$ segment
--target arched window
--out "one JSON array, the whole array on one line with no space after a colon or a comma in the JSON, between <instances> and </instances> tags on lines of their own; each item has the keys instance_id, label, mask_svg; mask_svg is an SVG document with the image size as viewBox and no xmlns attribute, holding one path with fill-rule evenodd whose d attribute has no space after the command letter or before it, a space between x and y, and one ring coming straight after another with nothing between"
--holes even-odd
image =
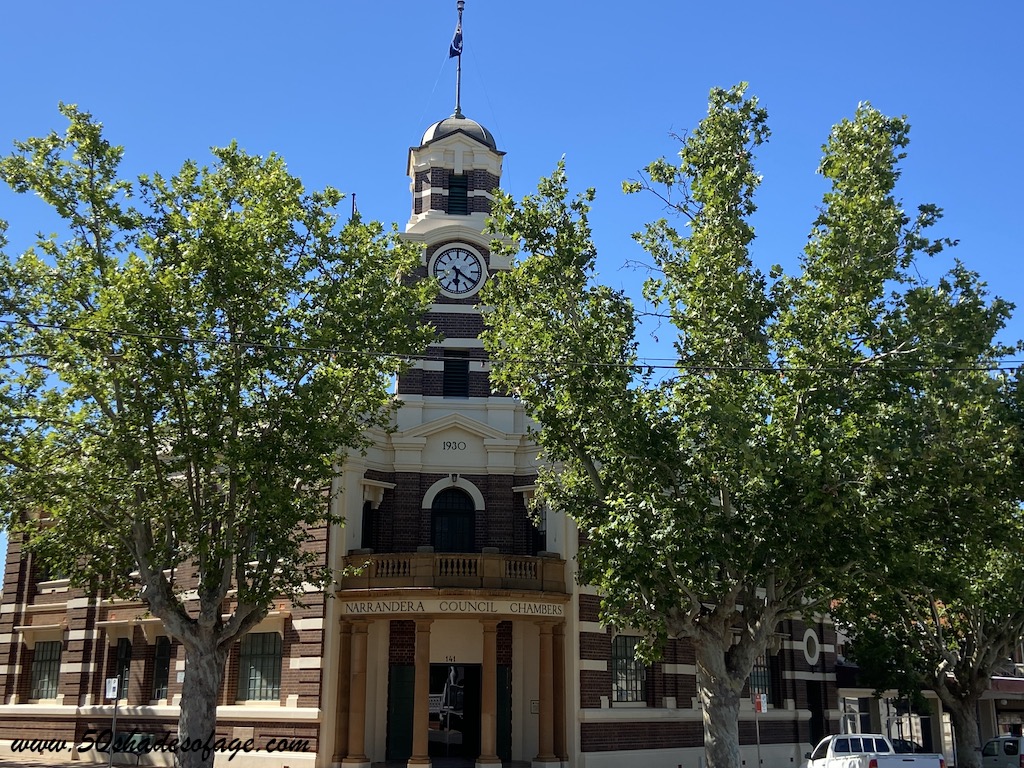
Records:
<instances>
[{"instance_id":1,"label":"arched window","mask_svg":"<svg viewBox=\"0 0 1024 768\"><path fill-rule=\"evenodd\" d=\"M463 491L453 488L442 491L435 496L432 505L432 542L436 552L472 552L474 548L474 525L475 511L472 499Z\"/></svg>"}]
</instances>

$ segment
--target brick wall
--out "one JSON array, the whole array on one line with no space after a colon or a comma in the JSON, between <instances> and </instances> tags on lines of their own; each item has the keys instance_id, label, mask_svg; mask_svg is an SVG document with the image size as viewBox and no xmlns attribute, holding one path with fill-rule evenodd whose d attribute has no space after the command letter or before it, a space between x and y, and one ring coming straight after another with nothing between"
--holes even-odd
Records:
<instances>
[{"instance_id":1,"label":"brick wall","mask_svg":"<svg viewBox=\"0 0 1024 768\"><path fill-rule=\"evenodd\" d=\"M415 665L415 639L416 632L415 621L409 620L391 620L389 624L389 665Z\"/></svg>"}]
</instances>

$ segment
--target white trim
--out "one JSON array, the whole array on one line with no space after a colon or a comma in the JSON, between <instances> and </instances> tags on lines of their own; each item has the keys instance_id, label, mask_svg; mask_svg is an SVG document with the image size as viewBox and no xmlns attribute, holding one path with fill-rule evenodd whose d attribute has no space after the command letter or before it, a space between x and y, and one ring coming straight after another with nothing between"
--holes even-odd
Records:
<instances>
[{"instance_id":1,"label":"white trim","mask_svg":"<svg viewBox=\"0 0 1024 768\"><path fill-rule=\"evenodd\" d=\"M293 670L312 669L322 669L322 659L319 657L293 657L289 659L289 669Z\"/></svg>"},{"instance_id":2,"label":"white trim","mask_svg":"<svg viewBox=\"0 0 1024 768\"><path fill-rule=\"evenodd\" d=\"M603 660L580 660L580 670L584 671L608 672L608 662Z\"/></svg>"},{"instance_id":3,"label":"white trim","mask_svg":"<svg viewBox=\"0 0 1024 768\"><path fill-rule=\"evenodd\" d=\"M297 631L311 631L322 630L324 625L324 619L321 617L312 618L292 619L292 627Z\"/></svg>"},{"instance_id":4,"label":"white trim","mask_svg":"<svg viewBox=\"0 0 1024 768\"><path fill-rule=\"evenodd\" d=\"M697 669L695 664L662 663L662 672L666 674L687 675L696 675Z\"/></svg>"},{"instance_id":5,"label":"white trim","mask_svg":"<svg viewBox=\"0 0 1024 768\"><path fill-rule=\"evenodd\" d=\"M74 630L69 630L67 634L67 639L70 641L93 640L97 639L100 635L99 631L95 629L78 629Z\"/></svg>"},{"instance_id":6,"label":"white trim","mask_svg":"<svg viewBox=\"0 0 1024 768\"><path fill-rule=\"evenodd\" d=\"M321 717L321 709L309 707L299 707L267 706L264 701L255 706L235 705L222 705L217 708L218 718L226 718L232 720L285 720L318 722ZM49 714L63 716L74 715L99 719L109 719L113 713L113 704L79 706L73 705L62 706L49 702L42 704L0 704L0 720L6 720L12 716L17 716ZM132 705L132 717L141 719L177 717L180 711L177 705Z\"/></svg>"},{"instance_id":7,"label":"white trim","mask_svg":"<svg viewBox=\"0 0 1024 768\"><path fill-rule=\"evenodd\" d=\"M816 631L812 628L807 628L804 634L802 644L803 655L808 665L812 666L816 665L821 656L822 649L820 640Z\"/></svg>"},{"instance_id":8,"label":"white trim","mask_svg":"<svg viewBox=\"0 0 1024 768\"><path fill-rule=\"evenodd\" d=\"M794 671L784 670L782 673L782 679L813 681L835 681L836 677L834 672L818 672Z\"/></svg>"},{"instance_id":9,"label":"white trim","mask_svg":"<svg viewBox=\"0 0 1024 768\"><path fill-rule=\"evenodd\" d=\"M428 309L428 313L439 314L480 314L481 312L478 306L469 304L450 304L432 303ZM482 348L484 344L478 339L446 338L440 342L434 343L428 346L454 346Z\"/></svg>"},{"instance_id":10,"label":"white trim","mask_svg":"<svg viewBox=\"0 0 1024 768\"><path fill-rule=\"evenodd\" d=\"M21 637L27 648L34 649L37 642L45 642L58 641L63 642L64 638L64 634L67 628L67 621L65 617L64 621L58 624L40 625L24 625L15 627L16 632L20 633Z\"/></svg>"},{"instance_id":11,"label":"white trim","mask_svg":"<svg viewBox=\"0 0 1024 768\"><path fill-rule=\"evenodd\" d=\"M437 481L425 492L420 508L427 510L431 509L433 501L440 492L452 488L458 488L466 492L472 499L477 513L486 509L484 497L478 488L459 474L453 473L448 476Z\"/></svg>"},{"instance_id":12,"label":"white trim","mask_svg":"<svg viewBox=\"0 0 1024 768\"><path fill-rule=\"evenodd\" d=\"M579 710L579 722L605 722L670 721L690 722L702 721L702 709L636 708L623 706L624 701L617 704L613 703L606 709L587 708Z\"/></svg>"},{"instance_id":13,"label":"white trim","mask_svg":"<svg viewBox=\"0 0 1024 768\"><path fill-rule=\"evenodd\" d=\"M578 621L578 628L581 633L585 632L602 635L607 634L607 630L605 626L599 622L589 621Z\"/></svg>"}]
</instances>

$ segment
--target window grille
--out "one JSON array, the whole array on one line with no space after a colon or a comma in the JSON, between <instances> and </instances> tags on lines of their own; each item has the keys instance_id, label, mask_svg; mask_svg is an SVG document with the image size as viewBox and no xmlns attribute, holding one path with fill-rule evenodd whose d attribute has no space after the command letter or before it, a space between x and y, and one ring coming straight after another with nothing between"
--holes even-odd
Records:
<instances>
[{"instance_id":1,"label":"window grille","mask_svg":"<svg viewBox=\"0 0 1024 768\"><path fill-rule=\"evenodd\" d=\"M636 649L642 639L636 636L618 635L613 638L612 645L612 672L613 702L646 702L646 669L643 663L635 659Z\"/></svg>"},{"instance_id":2,"label":"window grille","mask_svg":"<svg viewBox=\"0 0 1024 768\"><path fill-rule=\"evenodd\" d=\"M281 635L275 631L267 633L252 633L244 637L241 644L237 700L278 700L280 696L280 686L282 659L282 646Z\"/></svg>"},{"instance_id":3,"label":"window grille","mask_svg":"<svg viewBox=\"0 0 1024 768\"><path fill-rule=\"evenodd\" d=\"M758 694L766 694L769 704L775 704L772 688L771 679L771 673L769 665L765 655L760 655L755 660L749 679L749 686L751 697Z\"/></svg>"},{"instance_id":4,"label":"window grille","mask_svg":"<svg viewBox=\"0 0 1024 768\"><path fill-rule=\"evenodd\" d=\"M131 641L126 638L119 638L117 643L116 662L116 676L118 680L118 699L127 699L132 649Z\"/></svg>"},{"instance_id":5,"label":"window grille","mask_svg":"<svg viewBox=\"0 0 1024 768\"><path fill-rule=\"evenodd\" d=\"M167 699L168 695L168 687L170 660L170 650L171 646L170 639L166 636L158 636L156 640L155 649L154 672L152 696L153 700Z\"/></svg>"},{"instance_id":6,"label":"window grille","mask_svg":"<svg viewBox=\"0 0 1024 768\"><path fill-rule=\"evenodd\" d=\"M468 192L468 177L464 175L453 175L449 176L448 203L448 214L455 215L469 215Z\"/></svg>"},{"instance_id":7,"label":"window grille","mask_svg":"<svg viewBox=\"0 0 1024 768\"><path fill-rule=\"evenodd\" d=\"M62 641L47 641L45 642L36 642L33 657L31 675L30 698L35 699L54 699L57 695Z\"/></svg>"},{"instance_id":8,"label":"window grille","mask_svg":"<svg viewBox=\"0 0 1024 768\"><path fill-rule=\"evenodd\" d=\"M764 693L768 698L768 702L771 706L776 704L774 688L772 684L771 665L767 656L763 654L754 659L754 667L751 671L751 675L746 681L750 686L752 698L760 693Z\"/></svg>"},{"instance_id":9,"label":"window grille","mask_svg":"<svg viewBox=\"0 0 1024 768\"><path fill-rule=\"evenodd\" d=\"M443 397L455 397L464 398L469 397L469 365L468 352L460 350L445 350L443 373L442 392Z\"/></svg>"}]
</instances>

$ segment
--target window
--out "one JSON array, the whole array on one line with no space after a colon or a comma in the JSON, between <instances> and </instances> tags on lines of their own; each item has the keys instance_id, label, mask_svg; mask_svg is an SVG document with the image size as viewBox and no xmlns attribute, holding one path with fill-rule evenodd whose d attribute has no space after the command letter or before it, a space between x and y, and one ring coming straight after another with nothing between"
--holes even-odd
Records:
<instances>
[{"instance_id":1,"label":"window","mask_svg":"<svg viewBox=\"0 0 1024 768\"><path fill-rule=\"evenodd\" d=\"M986 743L984 747L982 752L983 756L990 757L998 755L998 749L999 743L997 740L993 740Z\"/></svg>"},{"instance_id":2,"label":"window","mask_svg":"<svg viewBox=\"0 0 1024 768\"><path fill-rule=\"evenodd\" d=\"M37 568L37 582L43 582L63 580L67 580L69 576L68 572L60 566L50 563L40 561Z\"/></svg>"},{"instance_id":3,"label":"window","mask_svg":"<svg viewBox=\"0 0 1024 768\"><path fill-rule=\"evenodd\" d=\"M1018 754L1018 743L1016 739L1008 740L1003 742L1003 751L1005 755L1014 756Z\"/></svg>"},{"instance_id":4,"label":"window","mask_svg":"<svg viewBox=\"0 0 1024 768\"><path fill-rule=\"evenodd\" d=\"M118 680L118 699L127 699L131 659L132 649L131 641L126 638L119 638L117 643L116 660L116 676Z\"/></svg>"},{"instance_id":5,"label":"window","mask_svg":"<svg viewBox=\"0 0 1024 768\"><path fill-rule=\"evenodd\" d=\"M845 738L841 738L836 740L833 752L836 754L850 754L850 746L849 739Z\"/></svg>"},{"instance_id":6,"label":"window","mask_svg":"<svg viewBox=\"0 0 1024 768\"><path fill-rule=\"evenodd\" d=\"M279 700L282 659L282 646L281 635L275 631L266 633L253 633L244 637L241 643L241 648L237 695L237 700Z\"/></svg>"},{"instance_id":7,"label":"window","mask_svg":"<svg viewBox=\"0 0 1024 768\"><path fill-rule=\"evenodd\" d=\"M547 538L546 534L547 524L547 506L543 504L537 512L537 516L531 517L532 547L532 552L535 556L539 552L547 550Z\"/></svg>"},{"instance_id":8,"label":"window","mask_svg":"<svg viewBox=\"0 0 1024 768\"><path fill-rule=\"evenodd\" d=\"M443 397L457 397L464 398L469 397L469 365L468 352L464 350L445 350L444 359L442 393Z\"/></svg>"},{"instance_id":9,"label":"window","mask_svg":"<svg viewBox=\"0 0 1024 768\"><path fill-rule=\"evenodd\" d=\"M374 539L374 530L375 514L370 501L364 501L362 513L362 528L360 544L363 549L368 549L373 547Z\"/></svg>"},{"instance_id":10,"label":"window","mask_svg":"<svg viewBox=\"0 0 1024 768\"><path fill-rule=\"evenodd\" d=\"M829 740L825 739L818 744L810 758L810 760L817 760L824 759L827 755Z\"/></svg>"},{"instance_id":11,"label":"window","mask_svg":"<svg viewBox=\"0 0 1024 768\"><path fill-rule=\"evenodd\" d=\"M168 688L171 642L167 636L158 636L156 639L154 661L154 670L152 696L153 700L167 699L168 695Z\"/></svg>"},{"instance_id":12,"label":"window","mask_svg":"<svg viewBox=\"0 0 1024 768\"><path fill-rule=\"evenodd\" d=\"M646 702L646 670L644 664L635 658L636 649L642 639L636 636L618 635L612 639L612 672L613 702Z\"/></svg>"},{"instance_id":13,"label":"window","mask_svg":"<svg viewBox=\"0 0 1024 768\"><path fill-rule=\"evenodd\" d=\"M435 496L432 505L432 543L436 552L474 552L474 527L475 509L472 499L460 489L446 489Z\"/></svg>"},{"instance_id":14,"label":"window","mask_svg":"<svg viewBox=\"0 0 1024 768\"><path fill-rule=\"evenodd\" d=\"M765 656L761 655L756 658L749 678L749 683L750 693L752 697L758 694L766 694L768 702L774 704L772 692L770 669Z\"/></svg>"},{"instance_id":15,"label":"window","mask_svg":"<svg viewBox=\"0 0 1024 768\"><path fill-rule=\"evenodd\" d=\"M449 178L448 203L448 214L457 215L469 215L468 192L468 177L464 175L457 175L453 174Z\"/></svg>"},{"instance_id":16,"label":"window","mask_svg":"<svg viewBox=\"0 0 1024 768\"><path fill-rule=\"evenodd\" d=\"M873 730L871 726L870 705L871 699L866 697L842 697L840 701L840 706L843 713L841 731L847 733L869 733Z\"/></svg>"},{"instance_id":17,"label":"window","mask_svg":"<svg viewBox=\"0 0 1024 768\"><path fill-rule=\"evenodd\" d=\"M36 641L32 661L30 699L53 699L57 697L57 689L62 645L62 641L50 641L40 642Z\"/></svg>"}]
</instances>

